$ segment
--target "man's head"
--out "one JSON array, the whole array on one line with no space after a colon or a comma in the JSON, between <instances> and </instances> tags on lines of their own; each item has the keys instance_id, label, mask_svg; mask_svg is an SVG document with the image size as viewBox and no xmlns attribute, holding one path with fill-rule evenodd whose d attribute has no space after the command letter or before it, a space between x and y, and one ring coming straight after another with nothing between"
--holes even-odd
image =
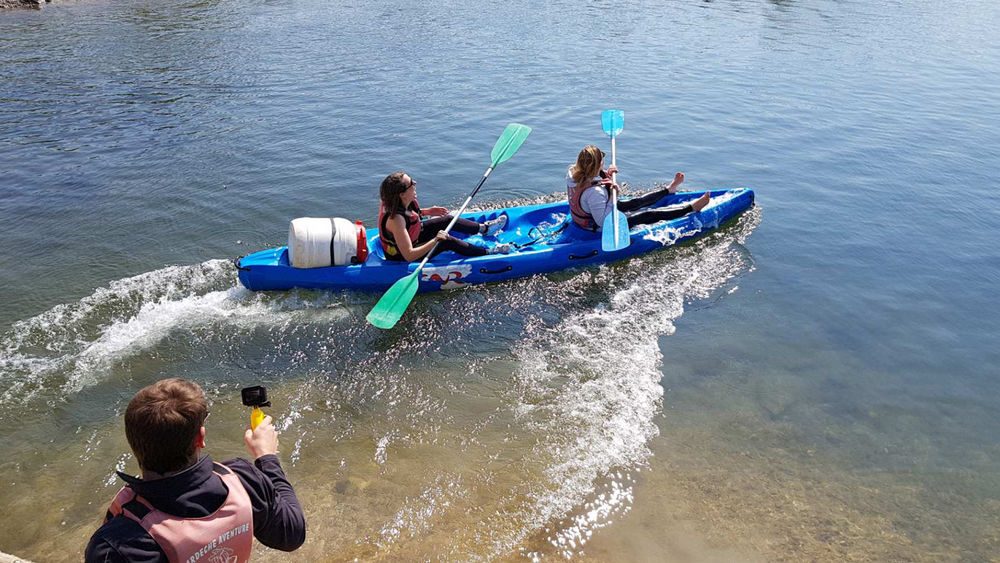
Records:
<instances>
[{"instance_id":1,"label":"man's head","mask_svg":"<svg viewBox=\"0 0 1000 563\"><path fill-rule=\"evenodd\" d=\"M203 425L208 413L204 392L196 383L178 378L172 378L159 381L140 390L129 403L125 413L125 427L127 440L142 469L162 474L182 470L196 460L196 449L204 445Z\"/></svg>"}]
</instances>

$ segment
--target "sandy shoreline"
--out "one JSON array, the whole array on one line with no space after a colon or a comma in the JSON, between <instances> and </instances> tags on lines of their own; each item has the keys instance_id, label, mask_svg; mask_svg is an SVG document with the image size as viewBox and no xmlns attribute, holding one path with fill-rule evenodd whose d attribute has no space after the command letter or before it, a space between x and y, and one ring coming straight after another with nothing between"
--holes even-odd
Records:
<instances>
[{"instance_id":1,"label":"sandy shoreline","mask_svg":"<svg viewBox=\"0 0 1000 563\"><path fill-rule=\"evenodd\" d=\"M28 560L2 552L0 552L0 563L32 563Z\"/></svg>"}]
</instances>

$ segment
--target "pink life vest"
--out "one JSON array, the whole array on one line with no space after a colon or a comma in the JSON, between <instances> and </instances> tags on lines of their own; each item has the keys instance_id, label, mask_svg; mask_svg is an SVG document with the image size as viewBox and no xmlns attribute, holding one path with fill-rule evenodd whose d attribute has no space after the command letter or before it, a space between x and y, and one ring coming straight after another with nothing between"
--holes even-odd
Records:
<instances>
[{"instance_id":1,"label":"pink life vest","mask_svg":"<svg viewBox=\"0 0 1000 563\"><path fill-rule=\"evenodd\" d=\"M402 255L391 232L387 228L388 217L384 203L380 207L378 220L379 238L381 244L386 258L392 260L405 260ZM420 209L418 202L414 200L410 207L402 213L409 237L412 243L418 239L421 230Z\"/></svg>"},{"instance_id":2,"label":"pink life vest","mask_svg":"<svg viewBox=\"0 0 1000 563\"><path fill-rule=\"evenodd\" d=\"M600 182L596 179L589 185L581 188L574 183L571 178L567 178L567 192L569 205L573 222L580 227L590 231L597 231L599 227L593 217L582 208L581 199L585 191L593 187Z\"/></svg>"},{"instance_id":3,"label":"pink life vest","mask_svg":"<svg viewBox=\"0 0 1000 563\"><path fill-rule=\"evenodd\" d=\"M214 472L220 476L228 490L228 495L224 503L213 514L198 518L181 518L156 509L142 497L137 495L130 487L123 487L116 495L108 511L112 517L122 514L140 524L164 552L171 563L241 563L249 561L253 543L252 505L249 496L236 474L224 466L214 463ZM134 500L149 510L143 515L136 515L127 505Z\"/></svg>"}]
</instances>

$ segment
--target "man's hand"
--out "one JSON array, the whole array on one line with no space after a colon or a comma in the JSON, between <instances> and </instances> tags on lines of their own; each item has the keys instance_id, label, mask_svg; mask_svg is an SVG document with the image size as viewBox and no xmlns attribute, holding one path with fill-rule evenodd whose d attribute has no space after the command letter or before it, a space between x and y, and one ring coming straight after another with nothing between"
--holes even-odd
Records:
<instances>
[{"instance_id":1,"label":"man's hand","mask_svg":"<svg viewBox=\"0 0 1000 563\"><path fill-rule=\"evenodd\" d=\"M277 453L278 443L277 433L272 423L272 417L268 415L264 419L256 428L252 430L248 428L244 435L244 440L248 451L253 460L265 455Z\"/></svg>"}]
</instances>

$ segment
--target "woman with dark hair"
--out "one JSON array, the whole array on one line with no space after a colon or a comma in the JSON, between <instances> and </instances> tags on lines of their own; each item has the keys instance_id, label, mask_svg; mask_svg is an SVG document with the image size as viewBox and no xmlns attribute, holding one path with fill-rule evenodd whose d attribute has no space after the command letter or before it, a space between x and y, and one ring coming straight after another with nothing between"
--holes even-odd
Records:
<instances>
[{"instance_id":1,"label":"woman with dark hair","mask_svg":"<svg viewBox=\"0 0 1000 563\"><path fill-rule=\"evenodd\" d=\"M612 174L618 171L615 165L603 170L604 153L597 146L589 145L581 149L575 164L569 167L566 178L568 198L573 222L579 227L592 231L598 231L611 208L610 190L618 190L619 186L611 181ZM665 188L634 198L618 201L618 209L626 215L629 228L642 224L650 224L683 216L691 212L699 211L708 205L710 197L707 192L696 200L681 205L641 210L655 203L665 196L676 192L678 187L684 180L684 173L678 172L671 183Z\"/></svg>"},{"instance_id":2,"label":"woman with dark hair","mask_svg":"<svg viewBox=\"0 0 1000 563\"><path fill-rule=\"evenodd\" d=\"M388 175L383 181L380 188L381 203L378 221L379 236L386 260L411 261L421 260L438 243L434 255L448 250L469 257L510 252L510 244L496 244L491 249L471 244L444 231L448 224L453 218L444 207L437 206L421 209L416 198L416 181L403 171ZM506 225L507 215L501 216L484 224L459 217L452 230L468 235L479 235L493 236Z\"/></svg>"}]
</instances>

